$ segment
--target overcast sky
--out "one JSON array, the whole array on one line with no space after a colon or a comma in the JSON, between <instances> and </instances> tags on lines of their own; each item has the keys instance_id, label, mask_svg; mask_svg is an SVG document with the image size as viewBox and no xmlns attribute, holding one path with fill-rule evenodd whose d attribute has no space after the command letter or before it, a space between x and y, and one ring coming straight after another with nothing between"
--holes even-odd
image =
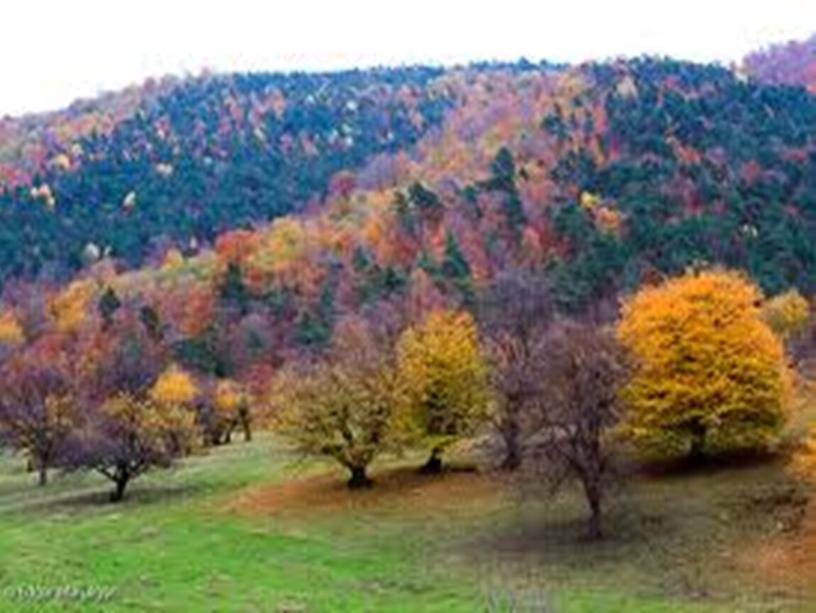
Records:
<instances>
[{"instance_id":1,"label":"overcast sky","mask_svg":"<svg viewBox=\"0 0 816 613\"><path fill-rule=\"evenodd\" d=\"M446 64L484 59L543 59L570 61L647 53L671 55L678 58L729 62L767 43L808 36L816 30L816 0L351 0L3 0L0 36L0 115L61 108L74 99L168 73L195 73L206 67L219 71L238 70L329 69L370 65L426 62Z\"/></svg>"}]
</instances>

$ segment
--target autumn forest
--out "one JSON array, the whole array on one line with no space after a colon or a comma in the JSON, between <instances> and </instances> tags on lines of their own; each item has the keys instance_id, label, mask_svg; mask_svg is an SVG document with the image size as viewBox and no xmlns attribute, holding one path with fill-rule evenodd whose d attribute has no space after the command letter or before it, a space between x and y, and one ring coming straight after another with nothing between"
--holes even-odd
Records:
<instances>
[{"instance_id":1,"label":"autumn forest","mask_svg":"<svg viewBox=\"0 0 816 613\"><path fill-rule=\"evenodd\" d=\"M318 73L219 73L159 78L48 113L0 119L0 610L20 610L20 585L111 586L110 600L72 602L100 610L478 610L617 611L812 610L816 605L816 317L816 38L760 50L731 66L646 57L576 64L487 62L449 68L413 66Z\"/></svg>"}]
</instances>

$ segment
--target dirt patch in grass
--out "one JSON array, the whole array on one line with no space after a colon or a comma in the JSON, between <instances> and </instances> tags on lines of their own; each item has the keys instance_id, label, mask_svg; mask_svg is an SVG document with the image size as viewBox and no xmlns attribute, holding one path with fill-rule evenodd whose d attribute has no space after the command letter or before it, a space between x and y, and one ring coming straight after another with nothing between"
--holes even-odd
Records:
<instances>
[{"instance_id":1,"label":"dirt patch in grass","mask_svg":"<svg viewBox=\"0 0 816 613\"><path fill-rule=\"evenodd\" d=\"M816 502L812 498L809 503L801 506L799 518L791 526L780 525L778 534L762 542L759 547L746 552L746 563L753 567L759 578L777 583L789 589L795 590L803 595L816 595Z\"/></svg>"},{"instance_id":2,"label":"dirt patch in grass","mask_svg":"<svg viewBox=\"0 0 816 613\"><path fill-rule=\"evenodd\" d=\"M746 562L757 574L760 579L770 580L802 593L811 598L816 597L816 486L812 483L802 487L796 499L779 501L788 510L777 523L775 534L763 540L759 547L747 551L745 555ZM804 432L809 428L816 427L816 380L806 380L799 392L801 406L797 412L798 429Z\"/></svg>"},{"instance_id":3,"label":"dirt patch in grass","mask_svg":"<svg viewBox=\"0 0 816 613\"><path fill-rule=\"evenodd\" d=\"M265 515L304 511L333 512L348 510L358 510L397 511L403 514L443 513L470 506L475 502L485 503L497 499L497 484L495 477L482 473L471 467L451 467L439 475L422 475L413 467L384 470L373 475L374 483L370 488L350 490L338 474L325 474L251 488L241 494L227 505L230 511L248 515Z\"/></svg>"}]
</instances>

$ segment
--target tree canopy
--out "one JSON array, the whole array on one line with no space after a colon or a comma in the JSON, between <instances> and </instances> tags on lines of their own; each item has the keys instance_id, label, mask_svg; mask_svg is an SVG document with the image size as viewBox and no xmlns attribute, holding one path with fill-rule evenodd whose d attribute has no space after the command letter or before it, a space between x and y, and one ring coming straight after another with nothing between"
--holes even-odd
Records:
<instances>
[{"instance_id":1,"label":"tree canopy","mask_svg":"<svg viewBox=\"0 0 816 613\"><path fill-rule=\"evenodd\" d=\"M722 270L689 273L656 286L643 288L625 303L617 334L634 358L634 375L623 391L628 408L626 428L636 441L665 453L678 453L700 456L704 454L763 448L773 441L785 423L790 381L782 342L762 320L760 308L761 294L756 286L739 273Z\"/></svg>"}]
</instances>

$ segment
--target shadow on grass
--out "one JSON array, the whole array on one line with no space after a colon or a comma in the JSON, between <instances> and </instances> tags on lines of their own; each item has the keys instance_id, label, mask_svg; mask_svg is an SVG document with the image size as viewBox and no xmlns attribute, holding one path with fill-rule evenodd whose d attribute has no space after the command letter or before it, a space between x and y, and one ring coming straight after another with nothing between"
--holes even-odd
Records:
<instances>
[{"instance_id":1,"label":"shadow on grass","mask_svg":"<svg viewBox=\"0 0 816 613\"><path fill-rule=\"evenodd\" d=\"M190 483L172 485L136 484L126 494L123 500L119 502L110 501L112 488L97 486L79 491L69 491L23 501L4 507L0 506L0 513L9 512L22 512L46 515L66 512L79 514L98 509L127 509L134 506L156 505L188 498L209 490L206 484Z\"/></svg>"},{"instance_id":2,"label":"shadow on grass","mask_svg":"<svg viewBox=\"0 0 816 613\"><path fill-rule=\"evenodd\" d=\"M604 538L592 541L586 537L586 517L584 509L576 504L563 503L551 509L541 505L468 542L464 554L475 558L478 551L482 571L492 576L522 577L526 575L535 577L534 583L579 589L621 591L644 597L664 597L694 600L727 601L739 597L742 589L739 577L717 564L723 553L721 547L727 546L732 539L721 534L707 521L696 526L675 514L683 511L654 507L642 508L626 503L613 505L605 517Z\"/></svg>"},{"instance_id":3,"label":"shadow on grass","mask_svg":"<svg viewBox=\"0 0 816 613\"><path fill-rule=\"evenodd\" d=\"M731 605L755 597L771 601L789 598L795 594L757 576L756 570L742 553L782 530L795 532L801 523L807 498L788 476L779 457L755 454L727 457L702 467L679 463L666 463L638 471L608 503L604 520L604 539L592 542L585 538L587 509L579 491L571 489L557 498L529 499L506 515L502 520L465 540L461 554L486 566L489 574L521 575L537 568L540 581L592 589L620 589L645 596L658 596Z\"/></svg>"},{"instance_id":4,"label":"shadow on grass","mask_svg":"<svg viewBox=\"0 0 816 613\"><path fill-rule=\"evenodd\" d=\"M576 560L595 558L599 552L628 554L634 549L642 549L654 546L655 541L672 540L677 528L666 515L652 510L637 509L634 505L623 502L612 504L605 514L604 523L604 537L600 540L587 538L587 521L588 513L577 496L569 495L552 504L541 501L527 502L503 524L474 540L473 545L496 553L545 558L562 558L560 552L569 551L569 557Z\"/></svg>"},{"instance_id":5,"label":"shadow on grass","mask_svg":"<svg viewBox=\"0 0 816 613\"><path fill-rule=\"evenodd\" d=\"M695 458L682 456L666 459L656 459L638 462L636 466L636 472L643 476L663 479L668 478L683 478L691 476L706 476L728 471L752 470L761 467L777 465L782 467L788 460L788 454L784 453L768 451L747 451L724 454L712 455Z\"/></svg>"}]
</instances>

